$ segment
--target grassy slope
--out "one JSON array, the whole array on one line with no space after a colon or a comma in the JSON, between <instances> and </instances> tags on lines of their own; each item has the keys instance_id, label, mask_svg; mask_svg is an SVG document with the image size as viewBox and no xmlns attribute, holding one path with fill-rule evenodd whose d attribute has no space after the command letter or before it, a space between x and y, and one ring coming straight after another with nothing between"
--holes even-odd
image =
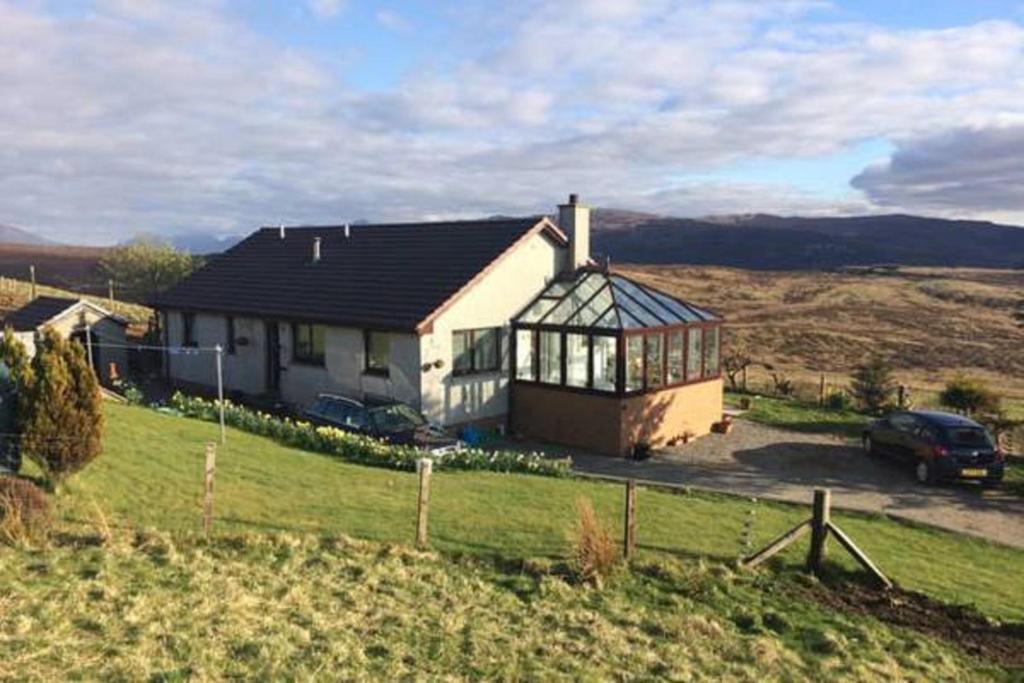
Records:
<instances>
[{"instance_id":1,"label":"grassy slope","mask_svg":"<svg viewBox=\"0 0 1024 683\"><path fill-rule=\"evenodd\" d=\"M215 680L229 678L266 680L442 678L480 680L620 679L729 680L975 680L1006 675L931 639L826 609L791 596L789 582L769 575L735 574L723 567L671 560L636 563L631 572L620 572L600 592L574 586L539 566L520 572L469 558L454 560L371 543L290 535L234 537L207 545L145 533L100 547L58 548L44 554L0 553L0 581L4 587L0 626L0 679L27 681L74 680Z\"/></svg>"},{"instance_id":2,"label":"grassy slope","mask_svg":"<svg viewBox=\"0 0 1024 683\"><path fill-rule=\"evenodd\" d=\"M228 531L304 531L347 535L374 540L407 543L413 536L416 484L413 474L348 465L327 457L281 447L266 440L230 430L228 444L218 452L217 503L218 529ZM95 500L115 524L142 525L171 530L195 530L198 525L203 443L216 437L215 425L163 415L147 409L108 404L108 444L106 453L73 482L61 502L67 518L90 526L96 520ZM485 473L438 473L434 478L431 505L431 533L434 546L440 550L518 558L563 556L576 498L587 495L618 530L623 495L620 486L595 482ZM891 576L905 586L951 601L974 603L992 615L1024 619L1021 578L1024 574L1024 552L975 539L871 516L840 513L835 518ZM806 508L701 494L682 495L646 489L640 492L638 506L641 555L649 558L669 555L727 560L735 558L748 511L754 509L754 545L763 543L806 516ZM782 556L779 565L792 568L802 561L803 544ZM851 567L838 549L831 556Z\"/></svg>"},{"instance_id":3,"label":"grassy slope","mask_svg":"<svg viewBox=\"0 0 1024 683\"><path fill-rule=\"evenodd\" d=\"M806 386L808 393L815 395L820 370L829 373L828 382L845 384L851 368L869 353L882 352L894 360L902 380L914 387L916 396L938 389L958 369L985 378L1005 396L1024 400L1024 329L1014 324L1012 314L1017 301L1024 298L1024 271L908 267L887 276L823 272L768 272L709 267L671 266L624 266L625 273L722 313L728 322L727 341L735 336L748 340L758 360L771 363ZM762 371L751 374L751 386L761 387L766 379Z\"/></svg>"}]
</instances>

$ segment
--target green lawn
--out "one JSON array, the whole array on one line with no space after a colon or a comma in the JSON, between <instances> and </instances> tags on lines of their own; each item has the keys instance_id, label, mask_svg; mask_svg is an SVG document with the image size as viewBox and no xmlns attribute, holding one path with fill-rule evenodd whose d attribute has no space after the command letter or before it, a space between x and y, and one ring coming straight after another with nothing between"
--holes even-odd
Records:
<instances>
[{"instance_id":1,"label":"green lawn","mask_svg":"<svg viewBox=\"0 0 1024 683\"><path fill-rule=\"evenodd\" d=\"M278 446L269 440L230 430L227 444L218 451L216 489L216 522L219 532L288 531L346 535L371 540L408 543L413 539L417 481L414 474L345 464L334 459ZM59 499L63 518L72 524L95 526L101 513L114 527L149 527L179 532L199 529L203 444L217 437L217 425L162 414L149 409L107 404L108 427L106 453L70 483ZM623 495L620 485L589 481L488 473L440 472L433 477L430 524L433 547L447 552L513 558L563 558L576 499L584 495L619 530ZM899 584L949 601L970 603L995 616L1024 620L1024 552L973 538L893 521L879 516L837 513L834 518ZM745 520L753 518L753 545L762 544L809 514L806 508L706 494L679 494L642 488L638 497L639 540L642 560L670 556L685 559L733 560L738 554ZM800 544L777 561L777 569L798 568L806 545ZM837 546L830 554L842 567L853 568Z\"/></svg>"},{"instance_id":2,"label":"green lawn","mask_svg":"<svg viewBox=\"0 0 1024 683\"><path fill-rule=\"evenodd\" d=\"M859 438L870 417L851 410L832 410L795 400L788 400L769 397L726 393L726 403L729 407L738 408L741 400L745 395L751 402L750 407L744 415L745 419L775 427L797 431L815 433L827 433L852 438Z\"/></svg>"}]
</instances>

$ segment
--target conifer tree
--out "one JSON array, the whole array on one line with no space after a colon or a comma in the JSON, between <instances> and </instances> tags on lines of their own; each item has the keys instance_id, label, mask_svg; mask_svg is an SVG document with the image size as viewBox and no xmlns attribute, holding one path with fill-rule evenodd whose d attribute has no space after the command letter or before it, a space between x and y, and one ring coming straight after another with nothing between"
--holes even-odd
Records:
<instances>
[{"instance_id":1,"label":"conifer tree","mask_svg":"<svg viewBox=\"0 0 1024 683\"><path fill-rule=\"evenodd\" d=\"M81 470L98 455L101 449L104 423L99 386L95 374L89 366L84 349L76 342L69 342L52 329L46 328L38 344L36 354L31 363L31 381L24 391L24 399L20 401L21 444L23 456L32 460L43 470L51 486L55 486L66 477Z\"/></svg>"}]
</instances>

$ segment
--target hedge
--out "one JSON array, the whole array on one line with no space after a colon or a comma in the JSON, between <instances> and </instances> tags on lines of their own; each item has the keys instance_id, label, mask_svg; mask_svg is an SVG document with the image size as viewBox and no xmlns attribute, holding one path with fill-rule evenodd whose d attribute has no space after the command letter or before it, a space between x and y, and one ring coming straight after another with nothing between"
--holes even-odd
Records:
<instances>
[{"instance_id":1,"label":"hedge","mask_svg":"<svg viewBox=\"0 0 1024 683\"><path fill-rule=\"evenodd\" d=\"M417 460L428 455L423 451L409 445L394 445L368 436L356 434L332 427L316 426L307 422L273 416L225 400L225 424L243 431L272 439L279 443L300 449L332 455L353 463L402 470L415 470ZM568 476L571 472L571 458L551 459L537 452L527 453L512 451L489 451L477 448L465 448L459 451L431 456L435 468L524 473L558 477ZM219 406L218 401L189 396L177 392L170 398L170 409L187 417L213 422L219 422Z\"/></svg>"}]
</instances>

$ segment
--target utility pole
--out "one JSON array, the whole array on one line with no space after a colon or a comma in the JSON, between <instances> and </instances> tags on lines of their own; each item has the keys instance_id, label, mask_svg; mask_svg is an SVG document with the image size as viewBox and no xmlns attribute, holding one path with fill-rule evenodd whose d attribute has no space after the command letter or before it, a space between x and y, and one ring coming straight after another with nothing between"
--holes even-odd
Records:
<instances>
[{"instance_id":1,"label":"utility pole","mask_svg":"<svg viewBox=\"0 0 1024 683\"><path fill-rule=\"evenodd\" d=\"M114 279L108 279L108 305L112 312L114 303Z\"/></svg>"},{"instance_id":2,"label":"utility pole","mask_svg":"<svg viewBox=\"0 0 1024 683\"><path fill-rule=\"evenodd\" d=\"M216 359L216 366L218 393L219 415L221 443L226 443L225 416L224 394L223 387L223 369L222 364L223 358L223 347L218 343L215 347Z\"/></svg>"}]
</instances>

